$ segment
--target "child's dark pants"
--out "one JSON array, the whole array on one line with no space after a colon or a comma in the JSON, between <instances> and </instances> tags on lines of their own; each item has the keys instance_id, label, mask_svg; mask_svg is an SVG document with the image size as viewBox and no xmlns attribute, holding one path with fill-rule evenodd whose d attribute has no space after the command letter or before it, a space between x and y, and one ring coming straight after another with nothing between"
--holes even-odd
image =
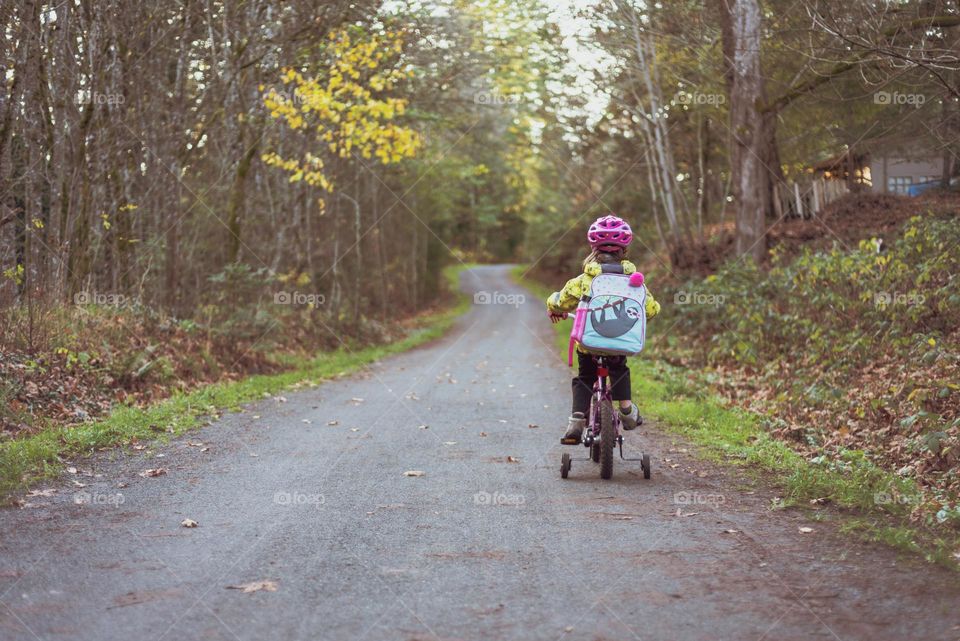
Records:
<instances>
[{"instance_id":1,"label":"child's dark pants","mask_svg":"<svg viewBox=\"0 0 960 641\"><path fill-rule=\"evenodd\" d=\"M582 353L578 351L578 375L572 379L573 402L573 412L581 412L585 417L589 410L594 383L598 380L597 365L591 354ZM604 361L609 373L612 397L615 400L631 400L630 372L626 356L605 356Z\"/></svg>"}]
</instances>

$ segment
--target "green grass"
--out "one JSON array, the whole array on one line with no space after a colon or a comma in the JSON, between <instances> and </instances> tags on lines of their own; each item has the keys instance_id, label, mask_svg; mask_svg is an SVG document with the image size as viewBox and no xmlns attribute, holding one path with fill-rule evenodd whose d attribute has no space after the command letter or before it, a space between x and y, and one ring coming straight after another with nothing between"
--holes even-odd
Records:
<instances>
[{"instance_id":1,"label":"green grass","mask_svg":"<svg viewBox=\"0 0 960 641\"><path fill-rule=\"evenodd\" d=\"M415 327L404 339L389 344L352 350L344 348L321 354L314 358L289 361L290 370L277 374L253 376L242 380L204 386L188 393L177 394L145 408L124 406L116 408L105 419L74 426L48 429L26 437L0 444L0 500L9 500L12 494L24 490L37 481L60 474L65 459L86 456L98 450L150 439L165 438L178 435L207 423L209 418L224 410L236 410L243 403L263 398L300 384L313 384L343 375L392 354L404 351L441 336L468 307L469 301L458 289L459 274L470 266L448 267L444 272L445 281L452 292L458 292L455 304L445 310L420 318Z\"/></svg>"},{"instance_id":2,"label":"green grass","mask_svg":"<svg viewBox=\"0 0 960 641\"><path fill-rule=\"evenodd\" d=\"M682 436L697 447L698 455L706 459L742 467L746 471L769 473L783 492L782 506L808 507L813 499L829 499L832 504L859 516L846 518L842 527L869 540L882 542L903 550L920 554L927 560L958 568L952 553L960 547L960 537L948 532L941 535L912 526L907 520L911 503L921 496L915 483L873 465L860 451L849 451L840 460L809 462L786 444L771 437L761 424L764 417L727 405L704 384L678 368L656 361L656 343L651 342L642 356L631 361L633 395L644 415L655 419L661 429ZM529 278L521 279L526 266L518 266L511 272L516 281L545 300L551 290L541 283ZM557 324L557 346L565 355L570 328L570 320ZM900 497L895 502L885 497Z\"/></svg>"}]
</instances>

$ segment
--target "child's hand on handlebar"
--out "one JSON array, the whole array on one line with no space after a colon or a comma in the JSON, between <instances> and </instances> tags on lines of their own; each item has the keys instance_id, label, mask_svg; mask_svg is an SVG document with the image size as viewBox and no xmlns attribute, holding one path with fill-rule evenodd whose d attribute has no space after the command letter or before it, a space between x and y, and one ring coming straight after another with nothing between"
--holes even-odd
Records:
<instances>
[{"instance_id":1,"label":"child's hand on handlebar","mask_svg":"<svg viewBox=\"0 0 960 641\"><path fill-rule=\"evenodd\" d=\"M568 318L568 313L564 312L560 313L554 312L549 312L549 317L552 323L556 324L561 321Z\"/></svg>"}]
</instances>

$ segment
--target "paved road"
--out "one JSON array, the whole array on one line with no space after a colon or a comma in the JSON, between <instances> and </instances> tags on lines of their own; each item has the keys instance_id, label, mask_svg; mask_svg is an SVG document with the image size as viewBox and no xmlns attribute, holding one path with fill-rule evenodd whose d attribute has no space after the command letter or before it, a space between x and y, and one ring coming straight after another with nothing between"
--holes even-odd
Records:
<instances>
[{"instance_id":1,"label":"paved road","mask_svg":"<svg viewBox=\"0 0 960 641\"><path fill-rule=\"evenodd\" d=\"M440 341L382 362L353 377L267 399L163 447L77 462L78 472L52 485L54 495L29 497L31 508L0 510L0 640L18 640L347 639L351 641L485 639L741 639L960 639L960 590L953 575L838 534L834 527L791 511L769 511L772 493L689 456L684 445L654 432L627 438L632 446L642 441L654 459L654 479L645 482L636 465L618 464L613 481L601 481L592 462L576 462L568 480L559 479L560 435L568 408L568 372L558 356L539 300L511 306L505 296L524 293L509 283L506 267L490 266L465 274L464 287L493 294L494 304L476 306ZM227 589L267 580L276 591ZM140 471L166 467L163 477L140 477ZM197 528L180 527L185 518L199 522ZM89 502L73 503L78 492Z\"/></svg>"}]
</instances>

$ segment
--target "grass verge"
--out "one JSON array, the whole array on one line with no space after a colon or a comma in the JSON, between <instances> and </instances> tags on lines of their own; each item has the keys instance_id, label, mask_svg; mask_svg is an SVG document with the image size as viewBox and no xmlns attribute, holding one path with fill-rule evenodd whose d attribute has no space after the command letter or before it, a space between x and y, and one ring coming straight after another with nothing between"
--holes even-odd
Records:
<instances>
[{"instance_id":1,"label":"grass verge","mask_svg":"<svg viewBox=\"0 0 960 641\"><path fill-rule=\"evenodd\" d=\"M459 274L470 266L449 266L444 272L445 283L457 296L455 304L443 310L417 318L407 337L393 343L356 349L343 348L314 357L289 360L289 370L278 374L254 376L237 381L209 385L184 394L177 394L147 407L117 407L104 419L79 425L46 430L23 438L0 444L0 502L9 502L14 494L24 490L37 481L60 474L65 458L86 456L98 450L150 439L169 438L205 424L208 418L220 411L237 409L240 404L262 398L303 383L316 383L341 376L387 356L407 350L441 336L468 307L467 297L458 291Z\"/></svg>"},{"instance_id":2,"label":"grass verge","mask_svg":"<svg viewBox=\"0 0 960 641\"><path fill-rule=\"evenodd\" d=\"M704 383L691 378L688 373L668 364L654 361L656 345L652 341L644 357L631 361L633 393L645 415L656 419L662 429L682 436L698 447L698 454L702 457L751 470L772 473L784 496L774 507L810 507L829 502L841 509L841 530L923 556L928 561L960 570L956 555L960 548L960 539L953 533L918 527L909 521L909 513L921 495L914 482L877 467L857 451L850 451L837 460L807 460L783 442L773 438L763 429L761 416L727 405ZM551 291L542 283L522 276L526 266L518 266L511 271L515 281L545 299ZM557 346L565 355L570 329L570 320L556 324Z\"/></svg>"}]
</instances>

